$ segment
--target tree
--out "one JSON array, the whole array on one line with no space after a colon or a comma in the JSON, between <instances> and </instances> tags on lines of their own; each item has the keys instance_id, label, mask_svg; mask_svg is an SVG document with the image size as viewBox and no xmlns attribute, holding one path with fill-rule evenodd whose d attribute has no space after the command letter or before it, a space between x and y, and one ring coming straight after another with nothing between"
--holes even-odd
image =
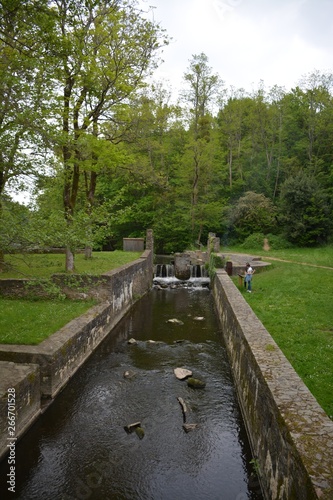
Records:
<instances>
[{"instance_id":1,"label":"tree","mask_svg":"<svg viewBox=\"0 0 333 500\"><path fill-rule=\"evenodd\" d=\"M244 96L242 91L236 92L233 91L231 96L228 95L227 102L220 102L220 107L217 118L219 130L220 142L220 147L223 151L227 168L227 180L230 192L234 192L243 187L245 182L243 156L247 146L247 118L253 105L252 100Z\"/></svg>"},{"instance_id":2,"label":"tree","mask_svg":"<svg viewBox=\"0 0 333 500\"><path fill-rule=\"evenodd\" d=\"M213 122L210 111L214 101L217 102L218 96L222 83L218 75L212 73L211 69L208 65L208 59L206 55L202 53L199 55L194 55L191 61L188 70L184 75L184 80L188 85L188 89L184 92L183 97L186 103L190 106L189 123L189 129L191 136L187 149L187 157L185 160L189 170L189 175L191 206L191 222L192 238L197 231L196 243L200 243L203 227L198 215L202 212L197 210L200 198L207 192L207 179L212 168L212 164L213 158L212 147L214 143L211 139L212 126Z\"/></svg>"},{"instance_id":3,"label":"tree","mask_svg":"<svg viewBox=\"0 0 333 500\"><path fill-rule=\"evenodd\" d=\"M117 116L116 112L122 104L127 104L133 93L143 82L144 78L153 62L153 56L160 46L162 31L159 26L147 20L137 6L136 0L123 1L115 0L97 0L93 2L89 0L56 0L54 4L58 39L55 48L58 63L56 74L58 86L63 88L62 107L58 109L62 125L61 144L64 179L64 189L63 194L65 217L70 227L75 211L80 182L81 174L85 170L87 201L92 206L96 187L98 147L92 152L90 160L91 168L84 168L83 150L86 146L85 136L89 134L102 139L101 124L107 120L114 121ZM73 249L66 247L66 270L73 270L74 265ZM119 137L109 136L108 140L119 140Z\"/></svg>"},{"instance_id":4,"label":"tree","mask_svg":"<svg viewBox=\"0 0 333 500\"><path fill-rule=\"evenodd\" d=\"M303 172L299 172L297 175L286 180L281 189L280 200L280 210L281 214L279 218L288 241L299 246L312 246L321 243L326 242L332 227L328 202L327 198L314 178L309 176Z\"/></svg>"},{"instance_id":5,"label":"tree","mask_svg":"<svg viewBox=\"0 0 333 500\"><path fill-rule=\"evenodd\" d=\"M254 233L260 233L267 234L275 231L276 225L276 217L277 211L271 200L266 197L262 194L249 191L232 206L229 213L229 223L230 233L236 236L239 241L243 241L249 236Z\"/></svg>"},{"instance_id":6,"label":"tree","mask_svg":"<svg viewBox=\"0 0 333 500\"><path fill-rule=\"evenodd\" d=\"M45 12L47 2L43 0L32 1L4 0L0 2L0 99L1 103L0 118L0 221L2 217L2 201L6 189L19 190L23 185L26 189L28 179L33 181L43 174L45 161L45 143L47 136L48 124L46 120L46 108L49 77L46 64L47 54L45 47L49 38L48 32L52 32L52 21ZM3 260L3 251L0 247L0 267Z\"/></svg>"}]
</instances>

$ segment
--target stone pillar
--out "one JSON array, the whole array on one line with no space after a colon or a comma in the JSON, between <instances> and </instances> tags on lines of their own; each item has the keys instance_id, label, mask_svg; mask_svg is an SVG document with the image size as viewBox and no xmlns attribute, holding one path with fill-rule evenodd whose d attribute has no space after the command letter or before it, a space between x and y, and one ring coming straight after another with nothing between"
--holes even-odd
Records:
<instances>
[{"instance_id":1,"label":"stone pillar","mask_svg":"<svg viewBox=\"0 0 333 500\"><path fill-rule=\"evenodd\" d=\"M219 253L220 251L220 238L216 237L215 237L213 241L213 252L215 253Z\"/></svg>"},{"instance_id":2,"label":"stone pillar","mask_svg":"<svg viewBox=\"0 0 333 500\"><path fill-rule=\"evenodd\" d=\"M190 256L191 255L187 254L176 253L175 256L174 261L175 273L175 277L182 280L188 280L191 276L191 263Z\"/></svg>"},{"instance_id":3,"label":"stone pillar","mask_svg":"<svg viewBox=\"0 0 333 500\"><path fill-rule=\"evenodd\" d=\"M153 232L153 230L151 229L147 229L146 234L146 250L151 250L153 254L154 249Z\"/></svg>"},{"instance_id":4,"label":"stone pillar","mask_svg":"<svg viewBox=\"0 0 333 500\"><path fill-rule=\"evenodd\" d=\"M207 244L208 254L212 253L219 253L220 251L220 238L216 237L216 234L211 232L208 235L208 239Z\"/></svg>"}]
</instances>

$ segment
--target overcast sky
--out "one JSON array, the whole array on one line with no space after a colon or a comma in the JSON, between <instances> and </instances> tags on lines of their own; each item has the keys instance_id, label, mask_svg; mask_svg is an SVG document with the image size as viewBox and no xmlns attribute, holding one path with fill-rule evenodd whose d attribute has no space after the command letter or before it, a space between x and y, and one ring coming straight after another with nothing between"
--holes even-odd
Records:
<instances>
[{"instance_id":1,"label":"overcast sky","mask_svg":"<svg viewBox=\"0 0 333 500\"><path fill-rule=\"evenodd\" d=\"M284 87L287 91L296 86L301 77L316 70L333 73L333 0L142 0L144 4L155 6L154 17L173 39L162 55L164 62L155 74L156 78L164 81L168 80L174 90L183 87L182 78L194 54L206 53L213 73L218 73L226 85L244 89L249 92L257 88L261 79L267 88L277 85Z\"/></svg>"}]
</instances>

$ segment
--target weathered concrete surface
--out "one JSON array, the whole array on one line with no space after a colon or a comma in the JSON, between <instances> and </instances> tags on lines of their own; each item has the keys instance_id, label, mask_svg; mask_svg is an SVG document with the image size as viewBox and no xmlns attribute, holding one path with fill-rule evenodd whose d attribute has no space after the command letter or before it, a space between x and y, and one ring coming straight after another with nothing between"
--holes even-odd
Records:
<instances>
[{"instance_id":1,"label":"weathered concrete surface","mask_svg":"<svg viewBox=\"0 0 333 500\"><path fill-rule=\"evenodd\" d=\"M15 453L15 446L16 442L37 418L41 412L40 383L39 366L31 364L20 364L8 362L0 362L0 371L1 375L0 380L0 461L9 451L8 445L12 443L14 450L10 450Z\"/></svg>"},{"instance_id":2,"label":"weathered concrete surface","mask_svg":"<svg viewBox=\"0 0 333 500\"><path fill-rule=\"evenodd\" d=\"M218 270L212 284L212 289L228 352L244 419L254 456L259 463L262 488L268 500L333 499L333 424L294 370L273 339L256 316L237 288L224 270Z\"/></svg>"},{"instance_id":3,"label":"weathered concrete surface","mask_svg":"<svg viewBox=\"0 0 333 500\"><path fill-rule=\"evenodd\" d=\"M176 253L174 256L174 261L175 277L181 280L188 280L191 276L191 257L189 253Z\"/></svg>"},{"instance_id":4,"label":"weathered concrete surface","mask_svg":"<svg viewBox=\"0 0 333 500\"><path fill-rule=\"evenodd\" d=\"M130 251L139 252L144 250L144 238L123 238L123 250L126 251Z\"/></svg>"},{"instance_id":5,"label":"weathered concrete surface","mask_svg":"<svg viewBox=\"0 0 333 500\"><path fill-rule=\"evenodd\" d=\"M218 253L217 255L224 260L232 263L232 275L235 276L238 274L244 274L245 270L246 263L249 262L250 264L257 272L266 267L271 265L270 263L263 261L260 256L250 255L251 254Z\"/></svg>"}]
</instances>

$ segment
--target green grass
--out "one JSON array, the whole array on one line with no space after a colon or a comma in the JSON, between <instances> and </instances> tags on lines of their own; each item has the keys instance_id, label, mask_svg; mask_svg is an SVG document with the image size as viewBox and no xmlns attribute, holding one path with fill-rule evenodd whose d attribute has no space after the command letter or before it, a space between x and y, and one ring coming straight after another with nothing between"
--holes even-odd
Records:
<instances>
[{"instance_id":1,"label":"green grass","mask_svg":"<svg viewBox=\"0 0 333 500\"><path fill-rule=\"evenodd\" d=\"M49 278L52 274L65 272L65 254L29 254L25 255L15 254L5 256L6 270L0 274L0 279L32 277L37 278ZM81 274L86 273L94 275L98 275L102 273L119 267L140 257L143 252L132 252L114 251L112 252L94 252L92 259L85 259L84 254L77 254L75 257L75 273Z\"/></svg>"},{"instance_id":2,"label":"green grass","mask_svg":"<svg viewBox=\"0 0 333 500\"><path fill-rule=\"evenodd\" d=\"M58 301L52 300L32 301L24 299L8 299L0 298L0 343L7 344L13 344L36 345L67 324L68 322L82 314L96 303L93 301L76 301L66 300Z\"/></svg>"},{"instance_id":3,"label":"green grass","mask_svg":"<svg viewBox=\"0 0 333 500\"><path fill-rule=\"evenodd\" d=\"M277 343L296 371L328 415L333 419L333 309L332 305L333 289L333 247L328 247L321 249L303 249L274 252L269 253L269 255L297 262L305 262L322 266L332 266L332 270L285 262L273 261L271 266L263 271L255 274L253 280L253 293L249 294L241 287L244 297ZM257 256L259 252L247 252ZM265 260L270 261L265 253ZM236 285L239 279L234 279Z\"/></svg>"},{"instance_id":4,"label":"green grass","mask_svg":"<svg viewBox=\"0 0 333 500\"><path fill-rule=\"evenodd\" d=\"M279 250L267 251L255 249L249 250L245 250L241 247L235 247L223 249L223 252L228 253L242 253L257 256L261 256L263 260L269 261L270 257L293 261L294 262L299 262L325 266L333 267L333 245L324 246L315 248L296 248Z\"/></svg>"},{"instance_id":5,"label":"green grass","mask_svg":"<svg viewBox=\"0 0 333 500\"><path fill-rule=\"evenodd\" d=\"M7 344L28 344L36 345L62 327L71 320L81 315L97 302L92 301L50 300L6 299L0 297L0 343ZM49 278L53 273L64 272L65 258L64 254L31 254L26 256L18 255L6 256L6 262L13 268L0 274L0 279L17 278ZM81 253L75 256L76 272L97 275L119 267L140 257L141 252L129 252L116 251L112 252L99 252L93 253L93 259L86 260Z\"/></svg>"}]
</instances>

